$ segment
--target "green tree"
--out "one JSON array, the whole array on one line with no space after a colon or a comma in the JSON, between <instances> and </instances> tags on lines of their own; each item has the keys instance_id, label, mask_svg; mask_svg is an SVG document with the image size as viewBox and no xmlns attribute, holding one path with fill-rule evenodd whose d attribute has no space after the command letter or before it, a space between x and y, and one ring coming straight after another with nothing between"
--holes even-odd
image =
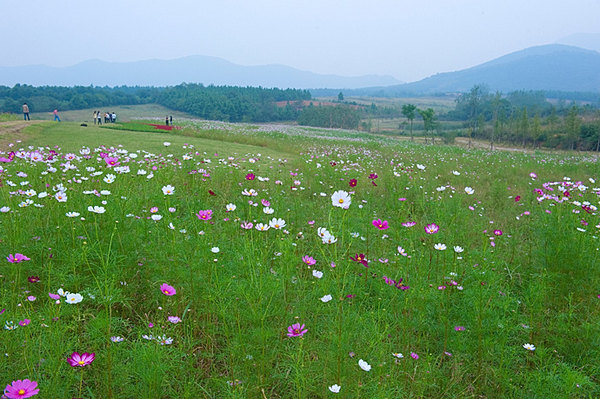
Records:
<instances>
[{"instance_id":1,"label":"green tree","mask_svg":"<svg viewBox=\"0 0 600 399\"><path fill-rule=\"evenodd\" d=\"M434 139L433 132L435 131L437 123L436 120L435 112L432 108L428 108L425 110L417 109L424 122L425 136L427 137L428 134L431 133L432 144L434 144Z\"/></svg>"},{"instance_id":2,"label":"green tree","mask_svg":"<svg viewBox=\"0 0 600 399\"><path fill-rule=\"evenodd\" d=\"M417 108L415 105L411 104L404 104L402 107L402 115L406 117L409 121L410 122L410 126L411 140L414 141L413 130L413 121L416 115Z\"/></svg>"},{"instance_id":3,"label":"green tree","mask_svg":"<svg viewBox=\"0 0 600 399\"><path fill-rule=\"evenodd\" d=\"M338 95L338 101L344 101L344 96L342 92L341 91Z\"/></svg>"},{"instance_id":4,"label":"green tree","mask_svg":"<svg viewBox=\"0 0 600 399\"><path fill-rule=\"evenodd\" d=\"M528 138L529 134L529 120L527 112L527 107L524 107L522 111L521 116L519 122L519 132L521 136L522 142L522 146L525 147L527 138Z\"/></svg>"},{"instance_id":5,"label":"green tree","mask_svg":"<svg viewBox=\"0 0 600 399\"><path fill-rule=\"evenodd\" d=\"M574 150L577 141L579 137L581 122L578 116L578 109L576 106L572 106L569 110L566 118L565 119L565 127L567 134L567 139L571 150Z\"/></svg>"}]
</instances>

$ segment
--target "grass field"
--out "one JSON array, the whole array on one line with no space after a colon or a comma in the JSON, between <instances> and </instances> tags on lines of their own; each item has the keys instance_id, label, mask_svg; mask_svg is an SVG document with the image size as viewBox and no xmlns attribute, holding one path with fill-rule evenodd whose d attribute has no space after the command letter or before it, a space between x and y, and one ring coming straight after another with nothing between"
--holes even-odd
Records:
<instances>
[{"instance_id":1,"label":"grass field","mask_svg":"<svg viewBox=\"0 0 600 399\"><path fill-rule=\"evenodd\" d=\"M0 274L0 353L0 381L12 396L17 379L36 381L39 398L530 398L600 398L600 310L599 221L600 167L597 156L578 154L488 152L445 146L429 146L356 132L277 125L249 125L187 120L180 131L149 132L83 127L78 122L41 122L17 131L13 122L0 122L3 146L0 150L0 252L5 259ZM26 386L23 395L36 387Z\"/></svg>"},{"instance_id":2,"label":"grass field","mask_svg":"<svg viewBox=\"0 0 600 399\"><path fill-rule=\"evenodd\" d=\"M112 112L114 111L117 115L117 120L122 122L140 118L145 119L152 119L156 118L164 123L165 116L172 115L174 119L174 124L179 119L189 119L193 117L188 114L171 110L157 104L145 104L141 105L125 105L105 107L105 108L100 107L92 109L88 109L68 111L63 111L59 110L59 115L62 121L71 122L85 122L89 124L93 124L93 112L99 110L103 113L107 111ZM53 120L54 117L52 112L44 113L32 113L30 118L41 120Z\"/></svg>"}]
</instances>

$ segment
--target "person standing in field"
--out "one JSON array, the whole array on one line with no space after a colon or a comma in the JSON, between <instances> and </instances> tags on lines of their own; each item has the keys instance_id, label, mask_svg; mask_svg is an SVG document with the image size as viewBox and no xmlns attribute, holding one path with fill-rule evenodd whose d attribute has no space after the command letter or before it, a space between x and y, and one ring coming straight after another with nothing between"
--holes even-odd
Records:
<instances>
[{"instance_id":1,"label":"person standing in field","mask_svg":"<svg viewBox=\"0 0 600 399\"><path fill-rule=\"evenodd\" d=\"M165 121L165 125L168 126L169 126L169 118L170 117L166 116Z\"/></svg>"},{"instance_id":2,"label":"person standing in field","mask_svg":"<svg viewBox=\"0 0 600 399\"><path fill-rule=\"evenodd\" d=\"M94 124L98 123L96 122L97 114L95 110L93 113L93 120Z\"/></svg>"},{"instance_id":3,"label":"person standing in field","mask_svg":"<svg viewBox=\"0 0 600 399\"><path fill-rule=\"evenodd\" d=\"M173 126L173 118L171 114L169 117L169 119L170 125Z\"/></svg>"},{"instance_id":4,"label":"person standing in field","mask_svg":"<svg viewBox=\"0 0 600 399\"><path fill-rule=\"evenodd\" d=\"M27 104L28 103L24 103L22 107L24 120L30 120L30 117L29 112L30 114L29 108Z\"/></svg>"},{"instance_id":5,"label":"person standing in field","mask_svg":"<svg viewBox=\"0 0 600 399\"><path fill-rule=\"evenodd\" d=\"M102 124L101 113L100 111L97 111L97 119L98 125L101 125Z\"/></svg>"},{"instance_id":6,"label":"person standing in field","mask_svg":"<svg viewBox=\"0 0 600 399\"><path fill-rule=\"evenodd\" d=\"M58 121L59 122L61 121L59 116L58 113L57 109L56 108L53 112L54 116L54 121Z\"/></svg>"}]
</instances>

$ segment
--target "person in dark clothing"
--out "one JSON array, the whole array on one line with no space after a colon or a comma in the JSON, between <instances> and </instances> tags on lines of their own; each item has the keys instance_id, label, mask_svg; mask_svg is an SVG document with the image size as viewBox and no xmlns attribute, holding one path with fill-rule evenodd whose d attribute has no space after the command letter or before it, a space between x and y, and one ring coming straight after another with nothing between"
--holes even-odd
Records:
<instances>
[{"instance_id":1,"label":"person in dark clothing","mask_svg":"<svg viewBox=\"0 0 600 399\"><path fill-rule=\"evenodd\" d=\"M165 125L168 126L169 126L169 118L170 117L166 116L165 121Z\"/></svg>"},{"instance_id":2,"label":"person in dark clothing","mask_svg":"<svg viewBox=\"0 0 600 399\"><path fill-rule=\"evenodd\" d=\"M171 126L173 125L173 118L171 114L169 117L169 121Z\"/></svg>"}]
</instances>

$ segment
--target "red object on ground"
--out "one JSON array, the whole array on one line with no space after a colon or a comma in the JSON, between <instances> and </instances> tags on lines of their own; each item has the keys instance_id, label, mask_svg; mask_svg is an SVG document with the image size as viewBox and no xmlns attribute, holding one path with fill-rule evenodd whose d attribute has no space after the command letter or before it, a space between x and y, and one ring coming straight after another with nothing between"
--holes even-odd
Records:
<instances>
[{"instance_id":1,"label":"red object on ground","mask_svg":"<svg viewBox=\"0 0 600 399\"><path fill-rule=\"evenodd\" d=\"M155 129L164 130L170 131L171 130L175 127L176 129L180 129L180 127L170 126L165 125L151 124L147 124L154 127Z\"/></svg>"}]
</instances>

